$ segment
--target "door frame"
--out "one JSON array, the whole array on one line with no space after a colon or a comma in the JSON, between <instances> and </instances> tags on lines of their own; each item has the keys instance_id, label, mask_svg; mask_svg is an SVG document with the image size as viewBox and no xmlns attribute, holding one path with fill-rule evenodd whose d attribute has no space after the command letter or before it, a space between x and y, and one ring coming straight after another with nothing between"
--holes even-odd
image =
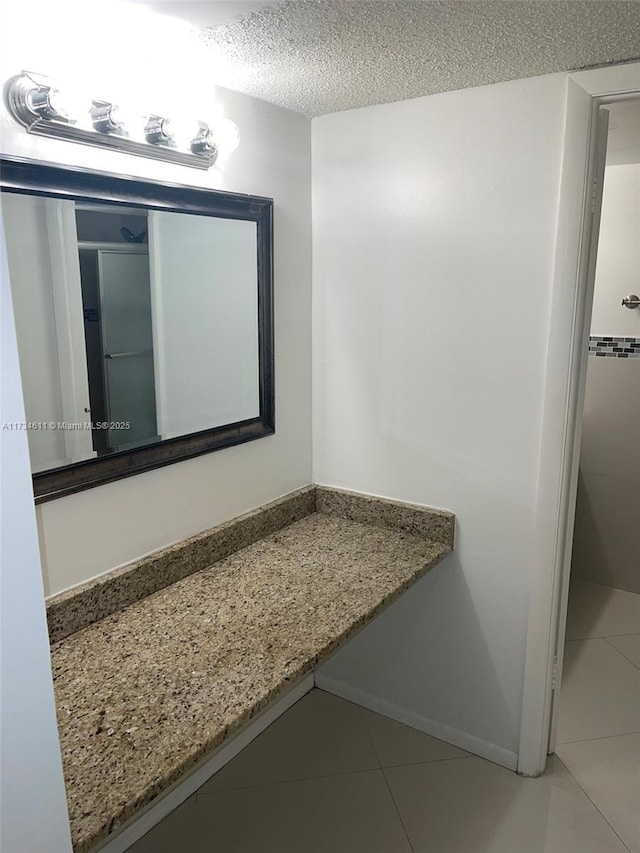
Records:
<instances>
[{"instance_id":1,"label":"door frame","mask_svg":"<svg viewBox=\"0 0 640 853\"><path fill-rule=\"evenodd\" d=\"M70 424L89 424L91 420L89 394L88 372L86 361L81 284L74 202L65 199L44 198L50 267L54 320L57 345L58 373L60 387L62 420ZM50 466L70 464L95 457L90 429L63 429L65 460Z\"/></svg>"},{"instance_id":2,"label":"door frame","mask_svg":"<svg viewBox=\"0 0 640 853\"><path fill-rule=\"evenodd\" d=\"M589 334L593 297L593 276L602 187L595 182L601 151L597 137L599 107L623 98L640 97L640 62L575 73L568 76L563 149L546 363L536 510L536 538L535 571L530 583L530 600L522 702L518 770L524 776L537 776L545 770L547 756L555 747L554 705L553 696L561 682L568 591L586 371L586 342Z\"/></svg>"}]
</instances>

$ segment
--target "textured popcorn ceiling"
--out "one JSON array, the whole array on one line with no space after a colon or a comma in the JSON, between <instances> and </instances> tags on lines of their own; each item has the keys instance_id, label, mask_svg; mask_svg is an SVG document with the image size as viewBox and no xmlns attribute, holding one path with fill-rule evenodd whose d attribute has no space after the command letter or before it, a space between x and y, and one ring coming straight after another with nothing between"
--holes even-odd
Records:
<instances>
[{"instance_id":1,"label":"textured popcorn ceiling","mask_svg":"<svg viewBox=\"0 0 640 853\"><path fill-rule=\"evenodd\" d=\"M278 5L284 0L151 0L131 0L134 2L149 6L156 12L187 21L197 27L215 27L227 24L237 20L246 18L254 12L268 6Z\"/></svg>"},{"instance_id":2,"label":"textured popcorn ceiling","mask_svg":"<svg viewBox=\"0 0 640 853\"><path fill-rule=\"evenodd\" d=\"M245 19L202 31L212 53L212 71L218 84L262 98L310 116L496 82L640 58L640 3L621 0L444 0L413 0L293 0L261 9Z\"/></svg>"}]
</instances>

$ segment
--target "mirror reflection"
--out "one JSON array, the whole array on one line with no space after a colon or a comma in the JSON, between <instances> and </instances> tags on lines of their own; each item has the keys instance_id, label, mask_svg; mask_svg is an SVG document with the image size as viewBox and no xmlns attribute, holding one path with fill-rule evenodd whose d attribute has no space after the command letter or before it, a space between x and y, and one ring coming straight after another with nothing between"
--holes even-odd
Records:
<instances>
[{"instance_id":1,"label":"mirror reflection","mask_svg":"<svg viewBox=\"0 0 640 853\"><path fill-rule=\"evenodd\" d=\"M1 195L33 473L41 472L260 416L259 379L257 222L100 203L89 203L4 191Z\"/></svg>"}]
</instances>

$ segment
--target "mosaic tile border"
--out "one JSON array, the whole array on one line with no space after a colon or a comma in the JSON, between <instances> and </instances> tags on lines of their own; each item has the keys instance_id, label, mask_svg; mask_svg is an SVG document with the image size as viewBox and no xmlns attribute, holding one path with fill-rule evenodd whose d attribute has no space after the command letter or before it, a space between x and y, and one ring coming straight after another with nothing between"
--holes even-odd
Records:
<instances>
[{"instance_id":1,"label":"mosaic tile border","mask_svg":"<svg viewBox=\"0 0 640 853\"><path fill-rule=\"evenodd\" d=\"M589 357L612 357L629 359L640 359L640 338L628 337L596 336L591 336L589 344Z\"/></svg>"}]
</instances>

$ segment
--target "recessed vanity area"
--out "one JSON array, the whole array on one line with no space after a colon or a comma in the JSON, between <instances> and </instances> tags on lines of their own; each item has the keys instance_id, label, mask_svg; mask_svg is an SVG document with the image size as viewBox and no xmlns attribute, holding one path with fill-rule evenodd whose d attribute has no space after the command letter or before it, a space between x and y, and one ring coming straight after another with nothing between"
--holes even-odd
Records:
<instances>
[{"instance_id":1,"label":"recessed vanity area","mask_svg":"<svg viewBox=\"0 0 640 853\"><path fill-rule=\"evenodd\" d=\"M453 549L454 517L450 512L307 483L281 497L48 597L47 614L58 725L74 853L101 849L182 786L250 738L254 723L312 688L315 669ZM274 256L273 199L43 165L9 157L3 161L1 203L5 222L36 505L43 508L137 476L218 451L277 436L274 325Z\"/></svg>"},{"instance_id":2,"label":"recessed vanity area","mask_svg":"<svg viewBox=\"0 0 640 853\"><path fill-rule=\"evenodd\" d=\"M234 736L263 709L295 687L334 651L452 550L454 519L451 514L312 485L259 510L48 601L55 692L74 848L79 853L90 851Z\"/></svg>"},{"instance_id":3,"label":"recessed vanity area","mask_svg":"<svg viewBox=\"0 0 640 853\"><path fill-rule=\"evenodd\" d=\"M480 853L621 853L626 843L610 817L633 787L626 741L605 804L553 754L567 605L567 573L582 394L607 113L640 95L640 4L631 2L374 2L370 0L62 0L58 3L7 1L0 30L0 500L3 530L0 539L0 847L3 853ZM598 703L614 696L604 669ZM608 778L608 765L594 759L592 778ZM637 665L621 651L618 660L635 679ZM631 823L640 805L628 802L620 813ZM640 737L627 725L611 738Z\"/></svg>"}]
</instances>

